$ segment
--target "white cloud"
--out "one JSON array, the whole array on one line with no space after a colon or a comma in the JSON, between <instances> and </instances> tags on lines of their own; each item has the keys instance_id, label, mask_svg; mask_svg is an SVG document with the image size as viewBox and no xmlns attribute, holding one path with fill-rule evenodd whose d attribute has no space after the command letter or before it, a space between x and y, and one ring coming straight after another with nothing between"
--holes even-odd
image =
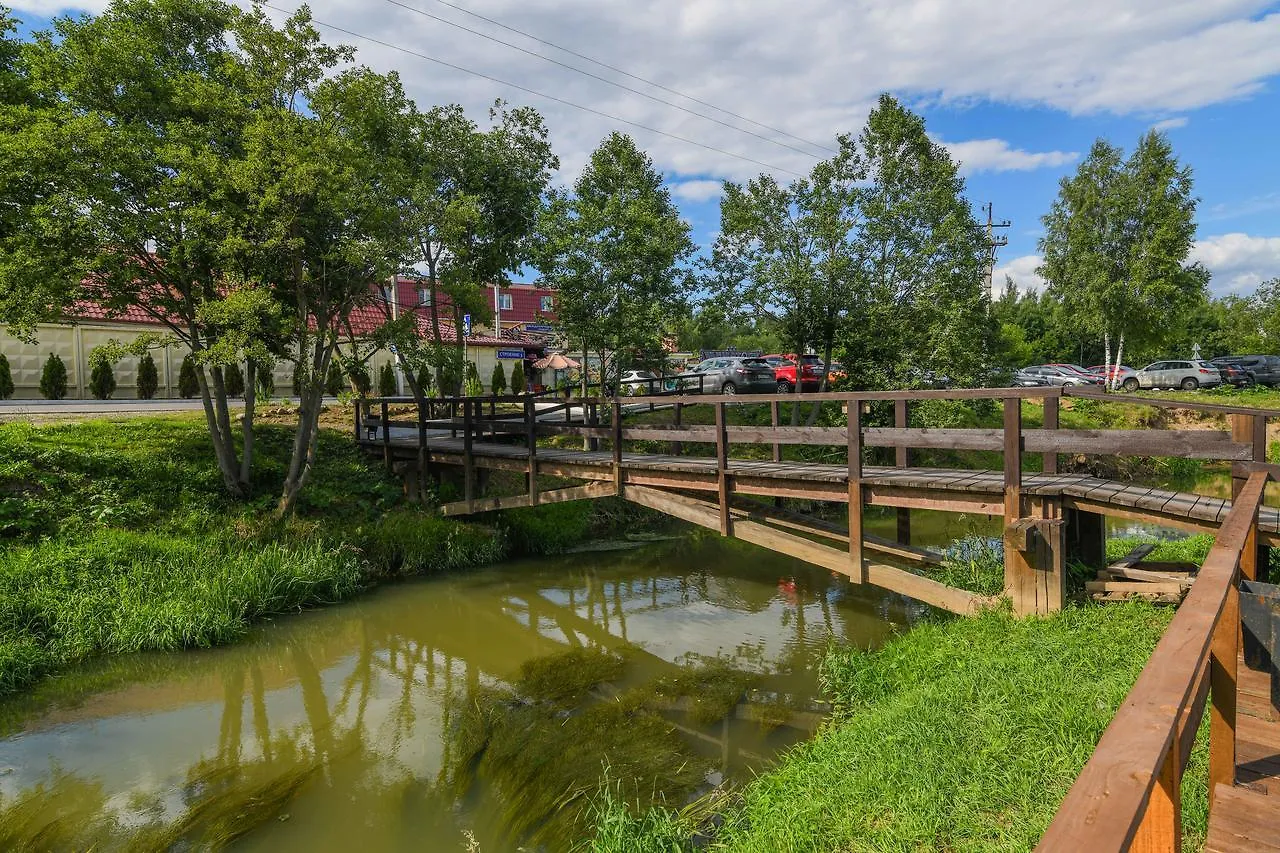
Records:
<instances>
[{"instance_id":1,"label":"white cloud","mask_svg":"<svg viewBox=\"0 0 1280 853\"><path fill-rule=\"evenodd\" d=\"M1004 291L1006 278L1010 277L1021 291L1032 290L1039 291L1043 289L1046 281L1036 272L1036 268L1042 264L1043 260L1040 255L1027 255L1011 259L994 270L992 281L993 295L997 296Z\"/></svg>"},{"instance_id":2,"label":"white cloud","mask_svg":"<svg viewBox=\"0 0 1280 853\"><path fill-rule=\"evenodd\" d=\"M1253 196L1240 201L1227 203L1218 203L1206 209L1199 217L1201 222L1226 220L1244 216L1248 216L1280 209L1280 191Z\"/></svg>"},{"instance_id":3,"label":"white cloud","mask_svg":"<svg viewBox=\"0 0 1280 853\"><path fill-rule=\"evenodd\" d=\"M1046 167L1058 167L1075 161L1080 155L1075 152L1052 151L1044 152L1031 152L1021 149L1012 148L1006 140L993 138L955 142L941 142L959 162L961 173L965 175L986 172L1029 171Z\"/></svg>"},{"instance_id":4,"label":"white cloud","mask_svg":"<svg viewBox=\"0 0 1280 853\"><path fill-rule=\"evenodd\" d=\"M711 180L691 180L675 183L671 191L676 197L693 202L705 202L718 197L721 193L723 185L721 181Z\"/></svg>"},{"instance_id":5,"label":"white cloud","mask_svg":"<svg viewBox=\"0 0 1280 853\"><path fill-rule=\"evenodd\" d=\"M1158 131L1164 131L1176 129L1184 127L1188 124L1188 119L1184 116L1178 116L1158 121L1152 125L1152 129Z\"/></svg>"},{"instance_id":6,"label":"white cloud","mask_svg":"<svg viewBox=\"0 0 1280 853\"><path fill-rule=\"evenodd\" d=\"M1213 274L1210 286L1218 294L1242 292L1247 294L1264 281L1280 276L1280 237L1265 237L1236 232L1201 239L1195 242L1190 259L1204 264Z\"/></svg>"},{"instance_id":7,"label":"white cloud","mask_svg":"<svg viewBox=\"0 0 1280 853\"><path fill-rule=\"evenodd\" d=\"M1171 115L1256 92L1280 70L1280 14L1268 0L1045 0L1036 3L980 0L796 0L785 3L750 3L745 0L650 0L646 4L589 0L467 0L466 8L826 147L838 133L857 130L880 91L892 91L915 103L964 105L984 101L1084 113ZM599 140L613 128L632 133L666 174L702 179L752 177L768 165L781 178L808 172L822 150L721 113L719 118L802 150L786 148L632 94L379 0L311 0L317 20L754 160L750 162L589 113L322 27L326 39L356 44L360 60L380 70L397 69L420 106L458 102L479 119L497 96L543 111L566 178L574 176ZM406 0L406 4L521 46L706 113L709 109L503 30L431 0ZM1027 152L1010 147L1000 139L954 143L970 170L1035 168L1068 162L1064 152ZM9 0L10 5L45 16L67 0ZM105 0L79 0L77 7L101 9Z\"/></svg>"}]
</instances>

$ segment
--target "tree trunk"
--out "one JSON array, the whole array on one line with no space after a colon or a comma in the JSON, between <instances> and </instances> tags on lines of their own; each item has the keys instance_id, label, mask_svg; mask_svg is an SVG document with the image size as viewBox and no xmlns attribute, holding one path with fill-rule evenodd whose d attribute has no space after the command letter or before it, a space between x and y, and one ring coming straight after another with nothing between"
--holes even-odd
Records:
<instances>
[{"instance_id":1,"label":"tree trunk","mask_svg":"<svg viewBox=\"0 0 1280 853\"><path fill-rule=\"evenodd\" d=\"M196 374L209 433L214 447L215 457L227 491L239 499L247 496L245 485L240 476L238 460L228 431L224 431L220 423L215 403L203 365L196 364ZM222 391L221 406L226 408L225 387Z\"/></svg>"},{"instance_id":2,"label":"tree trunk","mask_svg":"<svg viewBox=\"0 0 1280 853\"><path fill-rule=\"evenodd\" d=\"M824 357L823 364L824 366L818 390L820 394L828 390L828 378L829 372L827 367L830 363L833 347L833 340L829 339L824 342ZM815 402L812 406L805 426L814 426L823 404L820 402Z\"/></svg>"},{"instance_id":3,"label":"tree trunk","mask_svg":"<svg viewBox=\"0 0 1280 853\"><path fill-rule=\"evenodd\" d=\"M318 437L318 423L324 390L323 383L337 340L325 340L326 336L317 332L312 350L310 375L304 381L300 390L299 417L289 469L278 506L277 515L282 518L294 513L299 494L308 481L315 462Z\"/></svg>"},{"instance_id":4,"label":"tree trunk","mask_svg":"<svg viewBox=\"0 0 1280 853\"><path fill-rule=\"evenodd\" d=\"M1110 350L1110 340L1109 331L1104 331L1104 375L1105 383L1104 387L1108 390L1113 390L1113 378L1111 369Z\"/></svg>"},{"instance_id":5,"label":"tree trunk","mask_svg":"<svg viewBox=\"0 0 1280 853\"><path fill-rule=\"evenodd\" d=\"M1118 390L1119 382L1119 372L1122 361L1125 337L1123 333L1120 334L1114 368L1115 375L1111 379L1110 387L1113 391Z\"/></svg>"},{"instance_id":6,"label":"tree trunk","mask_svg":"<svg viewBox=\"0 0 1280 853\"><path fill-rule=\"evenodd\" d=\"M242 421L242 438L241 471L240 478L244 488L248 493L251 480L252 459L254 444L254 420L256 397L256 366L253 360L249 359L246 366L246 374L247 380L244 392L244 401L245 409Z\"/></svg>"}]
</instances>

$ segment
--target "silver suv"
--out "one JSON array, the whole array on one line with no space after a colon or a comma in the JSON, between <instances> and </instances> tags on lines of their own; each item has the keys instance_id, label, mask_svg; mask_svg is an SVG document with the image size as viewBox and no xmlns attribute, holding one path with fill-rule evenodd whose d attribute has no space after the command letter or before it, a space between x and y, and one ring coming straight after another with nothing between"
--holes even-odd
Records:
<instances>
[{"instance_id":1,"label":"silver suv","mask_svg":"<svg viewBox=\"0 0 1280 853\"><path fill-rule=\"evenodd\" d=\"M703 374L702 388L703 393L715 394L758 393L774 393L777 388L774 370L767 362L759 358L724 357L707 359L694 367L692 373ZM697 385L696 380L690 384Z\"/></svg>"},{"instance_id":2,"label":"silver suv","mask_svg":"<svg viewBox=\"0 0 1280 853\"><path fill-rule=\"evenodd\" d=\"M1222 384L1223 379L1220 370L1212 363L1202 360L1188 360L1164 361L1153 363L1125 378L1122 383L1122 388L1127 391L1135 391L1139 389L1168 388L1180 388L1184 390L1194 390L1201 387L1214 387Z\"/></svg>"}]
</instances>

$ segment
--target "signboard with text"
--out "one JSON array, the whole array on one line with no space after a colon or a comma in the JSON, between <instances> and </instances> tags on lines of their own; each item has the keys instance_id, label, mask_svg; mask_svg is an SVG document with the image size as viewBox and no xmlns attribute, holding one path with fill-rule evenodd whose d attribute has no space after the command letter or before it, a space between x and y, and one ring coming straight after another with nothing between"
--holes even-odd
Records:
<instances>
[{"instance_id":1,"label":"signboard with text","mask_svg":"<svg viewBox=\"0 0 1280 853\"><path fill-rule=\"evenodd\" d=\"M544 324L527 324L523 327L524 331L542 333L549 333L554 331L554 327L552 325Z\"/></svg>"},{"instance_id":2,"label":"signboard with text","mask_svg":"<svg viewBox=\"0 0 1280 853\"><path fill-rule=\"evenodd\" d=\"M522 349L498 349L495 356L499 359L518 359L523 360L525 357L525 351Z\"/></svg>"}]
</instances>

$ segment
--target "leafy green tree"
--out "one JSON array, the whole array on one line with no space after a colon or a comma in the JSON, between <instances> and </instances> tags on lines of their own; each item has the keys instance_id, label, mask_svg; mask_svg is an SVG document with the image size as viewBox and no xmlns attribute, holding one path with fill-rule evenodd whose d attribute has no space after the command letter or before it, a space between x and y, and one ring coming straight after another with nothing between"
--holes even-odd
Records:
<instances>
[{"instance_id":1,"label":"leafy green tree","mask_svg":"<svg viewBox=\"0 0 1280 853\"><path fill-rule=\"evenodd\" d=\"M90 392L95 399L104 400L109 399L116 389L117 385L111 362L104 358L93 359L92 354L90 360L92 364L89 386Z\"/></svg>"},{"instance_id":2,"label":"leafy green tree","mask_svg":"<svg viewBox=\"0 0 1280 853\"><path fill-rule=\"evenodd\" d=\"M524 394L527 389L527 382L525 374L523 361L516 361L513 366L511 376L511 391L515 394Z\"/></svg>"},{"instance_id":3,"label":"leafy green tree","mask_svg":"<svg viewBox=\"0 0 1280 853\"><path fill-rule=\"evenodd\" d=\"M331 361L325 383L325 393L329 396L337 396L342 390L344 386L344 377L343 377L339 359L336 358Z\"/></svg>"},{"instance_id":4,"label":"leafy green tree","mask_svg":"<svg viewBox=\"0 0 1280 853\"><path fill-rule=\"evenodd\" d=\"M496 361L492 375L490 388L493 395L500 395L504 394L507 388L506 376L501 361Z\"/></svg>"},{"instance_id":5,"label":"leafy green tree","mask_svg":"<svg viewBox=\"0 0 1280 853\"><path fill-rule=\"evenodd\" d=\"M1062 180L1051 210L1042 219L1046 231L1038 244L1045 260L1038 271L1048 282L1048 290L1067 310L1066 315L1080 331L1104 339L1104 362L1111 364L1111 338L1117 341L1115 364L1122 360L1126 343L1137 348L1163 344L1172 333L1170 319L1205 299L1206 273L1185 263L1195 235L1195 207L1191 169L1180 165L1165 134L1153 131L1144 135L1127 161L1122 149L1099 138L1074 174Z\"/></svg>"},{"instance_id":6,"label":"leafy green tree","mask_svg":"<svg viewBox=\"0 0 1280 853\"><path fill-rule=\"evenodd\" d=\"M227 395L230 397L238 397L243 395L246 390L246 382L244 374L240 365L238 362L232 362L224 367L224 381Z\"/></svg>"},{"instance_id":7,"label":"leafy green tree","mask_svg":"<svg viewBox=\"0 0 1280 853\"><path fill-rule=\"evenodd\" d=\"M594 151L570 195L556 193L546 215L540 265L544 281L558 291L558 322L570 340L582 343L583 352L596 351L603 366L601 381L617 383L627 353L661 348L663 331L676 319L692 285L684 265L694 250L688 227L676 209L658 171L630 137L614 132Z\"/></svg>"},{"instance_id":8,"label":"leafy green tree","mask_svg":"<svg viewBox=\"0 0 1280 853\"><path fill-rule=\"evenodd\" d=\"M15 391L15 384L13 379L9 362L6 356L0 352L0 400L10 399Z\"/></svg>"},{"instance_id":9,"label":"leafy green tree","mask_svg":"<svg viewBox=\"0 0 1280 853\"><path fill-rule=\"evenodd\" d=\"M158 370L151 353L147 352L140 357L136 375L136 390L138 399L152 400L157 392L159 384Z\"/></svg>"},{"instance_id":10,"label":"leafy green tree","mask_svg":"<svg viewBox=\"0 0 1280 853\"><path fill-rule=\"evenodd\" d=\"M178 392L180 397L184 399L191 399L201 392L197 375L195 361L191 354L187 354L183 359L180 368L178 380Z\"/></svg>"},{"instance_id":11,"label":"leafy green tree","mask_svg":"<svg viewBox=\"0 0 1280 853\"><path fill-rule=\"evenodd\" d=\"M379 378L379 395L383 397L393 397L397 395L398 391L397 380L395 370L391 362L385 362L380 369Z\"/></svg>"},{"instance_id":12,"label":"leafy green tree","mask_svg":"<svg viewBox=\"0 0 1280 853\"><path fill-rule=\"evenodd\" d=\"M57 400L64 399L67 393L68 379L68 374L65 364L58 355L51 353L43 367L39 386L41 393L46 399Z\"/></svg>"}]
</instances>

